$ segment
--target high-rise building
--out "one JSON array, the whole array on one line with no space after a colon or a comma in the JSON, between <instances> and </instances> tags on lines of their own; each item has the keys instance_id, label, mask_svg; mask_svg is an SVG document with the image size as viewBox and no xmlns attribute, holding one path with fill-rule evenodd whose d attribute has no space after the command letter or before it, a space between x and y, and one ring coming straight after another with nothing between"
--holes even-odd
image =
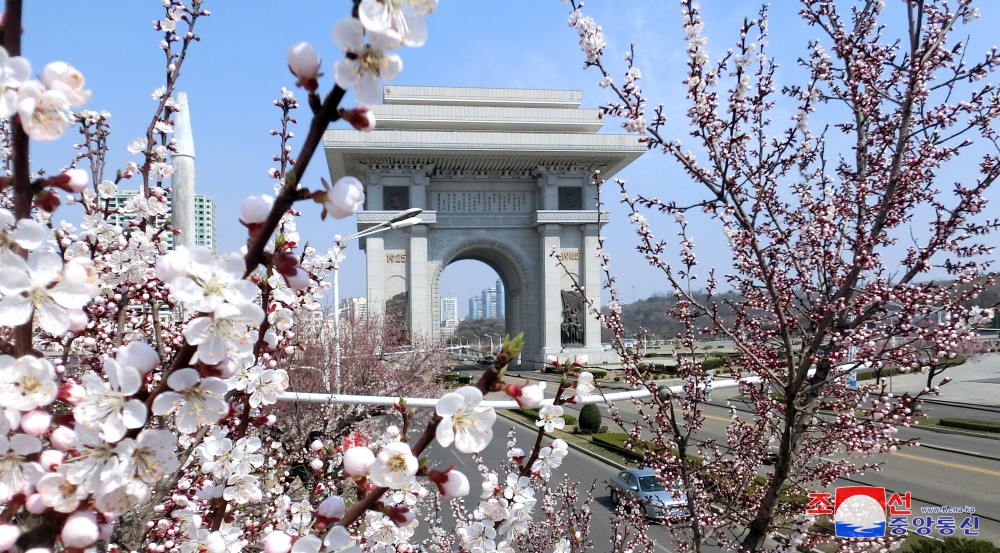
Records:
<instances>
[{"instance_id":1,"label":"high-rise building","mask_svg":"<svg viewBox=\"0 0 1000 553\"><path fill-rule=\"evenodd\" d=\"M194 244L207 247L215 252L216 246L216 234L215 230L216 222L214 201L210 197L203 195L195 195L195 217ZM109 211L112 211L107 220L112 224L124 227L126 222L135 222L136 216L116 213L114 211L120 209L134 212L136 207L129 204L146 201L140 194L140 190L120 190L114 197L109 200ZM167 214L155 217L154 224L161 225L173 216L169 192L166 198ZM164 233L163 236L168 245L172 250L174 243L172 233Z\"/></svg>"},{"instance_id":2,"label":"high-rise building","mask_svg":"<svg viewBox=\"0 0 1000 553\"><path fill-rule=\"evenodd\" d=\"M447 327L450 321L458 322L457 297L442 297L440 301L440 327Z\"/></svg>"},{"instance_id":3,"label":"high-rise building","mask_svg":"<svg viewBox=\"0 0 1000 553\"><path fill-rule=\"evenodd\" d=\"M341 299L340 308L342 310L341 317L348 320L356 320L365 318L368 313L368 305L366 297L353 297Z\"/></svg>"},{"instance_id":4,"label":"high-rise building","mask_svg":"<svg viewBox=\"0 0 1000 553\"><path fill-rule=\"evenodd\" d=\"M194 237L196 245L207 247L213 251L216 251L216 215L214 202L211 197L199 194L195 194L195 220Z\"/></svg>"},{"instance_id":5,"label":"high-rise building","mask_svg":"<svg viewBox=\"0 0 1000 553\"><path fill-rule=\"evenodd\" d=\"M493 288L488 288L481 291L483 318L497 318L497 311L496 290Z\"/></svg>"},{"instance_id":6,"label":"high-rise building","mask_svg":"<svg viewBox=\"0 0 1000 553\"><path fill-rule=\"evenodd\" d=\"M468 319L479 319L483 318L483 309L482 296L476 296L469 299L469 312Z\"/></svg>"},{"instance_id":7,"label":"high-rise building","mask_svg":"<svg viewBox=\"0 0 1000 553\"><path fill-rule=\"evenodd\" d=\"M498 278L495 286L497 307L496 311L498 317L503 318L505 317L505 292L502 281Z\"/></svg>"}]
</instances>

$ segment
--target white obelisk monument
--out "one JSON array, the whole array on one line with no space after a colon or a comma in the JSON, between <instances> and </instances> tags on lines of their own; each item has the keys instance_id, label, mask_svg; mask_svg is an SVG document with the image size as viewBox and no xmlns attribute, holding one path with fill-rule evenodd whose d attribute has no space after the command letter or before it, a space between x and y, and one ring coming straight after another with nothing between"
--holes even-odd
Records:
<instances>
[{"instance_id":1,"label":"white obelisk monument","mask_svg":"<svg viewBox=\"0 0 1000 553\"><path fill-rule=\"evenodd\" d=\"M172 222L174 227L180 230L180 235L174 237L174 246L183 245L190 248L195 245L195 194L194 190L195 176L195 152L187 96L184 91L176 94L176 105L179 109L175 119L174 132L176 151L172 158L174 171L171 179L172 187Z\"/></svg>"}]
</instances>

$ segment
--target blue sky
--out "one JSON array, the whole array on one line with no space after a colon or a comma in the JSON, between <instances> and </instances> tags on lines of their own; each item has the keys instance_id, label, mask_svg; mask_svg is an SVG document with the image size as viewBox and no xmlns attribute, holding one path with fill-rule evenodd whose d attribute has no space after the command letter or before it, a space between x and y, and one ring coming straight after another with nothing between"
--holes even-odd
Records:
<instances>
[{"instance_id":1,"label":"blue sky","mask_svg":"<svg viewBox=\"0 0 1000 553\"><path fill-rule=\"evenodd\" d=\"M288 46L305 39L318 48L324 60L324 89L332 84L332 65L340 56L331 39L332 25L350 9L348 1L294 0L283 2L221 0L204 3L214 14L199 21L197 30L203 41L193 45L178 88L189 94L197 154L197 191L214 197L218 205L219 250L236 250L245 236L237 222L239 201L245 196L272 190L266 174L278 144L267 132L277 126L278 110L271 105L282 87L294 84L283 59ZM423 48L401 50L405 68L395 84L499 87L583 89L584 107L597 107L608 99L595 72L584 72L575 31L566 25L568 6L556 0L443 0L428 20L431 35ZM134 138L143 134L154 105L149 93L163 82L163 57L152 21L163 16L158 0L105 0L97 4L66 0L25 3L24 54L37 72L49 61L65 60L83 71L94 94L87 108L112 112L111 167L120 167L131 158L124 148ZM659 0L591 0L586 9L605 29L610 60L620 60L630 40L635 41L644 85L652 104L681 105L684 52L679 3ZM613 221L603 232L613 241L614 264L625 301L668 290L635 252L626 217L618 206L611 207ZM651 152L620 174L634 185L635 190L664 197L694 198L697 191L671 162ZM778 79L794 75L794 57L816 33L799 22L796 1L773 2L771 51L784 65ZM755 15L760 3L741 0L703 0L702 6L713 58L734 42L742 17ZM466 311L468 297L493 284L496 275L482 264L463 262L446 270L441 295L458 295L460 311ZM353 220L320 221L317 211L307 207L299 225L303 237L324 248L333 234L353 232ZM73 137L70 133L54 144L33 145L34 167L55 170L71 162ZM342 266L342 297L364 295L364 253L353 249ZM705 266L729 267L720 236L706 233L697 239ZM982 2L982 19L968 30L988 40L1000 21L1000 3ZM328 171L323 163L310 165L304 185L315 188ZM297 136L305 137L308 108L301 108ZM665 225L660 235L671 239L675 230ZM979 41L973 51L980 52L993 44ZM669 134L684 137L684 129L676 125ZM612 121L605 130L617 133Z\"/></svg>"}]
</instances>

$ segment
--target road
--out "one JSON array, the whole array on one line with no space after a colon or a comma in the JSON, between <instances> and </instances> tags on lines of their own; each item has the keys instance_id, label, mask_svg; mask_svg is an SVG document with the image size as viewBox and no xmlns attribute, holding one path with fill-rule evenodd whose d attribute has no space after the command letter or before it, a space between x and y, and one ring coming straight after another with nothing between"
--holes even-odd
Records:
<instances>
[{"instance_id":1,"label":"road","mask_svg":"<svg viewBox=\"0 0 1000 553\"><path fill-rule=\"evenodd\" d=\"M606 552L613 536L610 521L613 508L605 483L616 468L572 449L561 467L554 472L553 483L568 477L579 483L581 492L596 482L595 500L592 504L592 519L590 536L594 544L593 551ZM498 466L506 457L506 438L508 430L515 429L518 446L527 451L537 435L524 426L499 416L494 428L494 439L482 454L487 466ZM471 509L478 504L479 487L475 477L477 470L470 456L458 452L452 447L443 451L435 445L436 450L430 457L445 465L452 464L470 476L473 488L465 505ZM653 539L657 551L669 552L673 550L669 529L659 524L651 524L648 529L648 535Z\"/></svg>"},{"instance_id":2,"label":"road","mask_svg":"<svg viewBox=\"0 0 1000 553\"><path fill-rule=\"evenodd\" d=\"M877 456L871 460L884 462L882 469L848 479L840 479L828 490L812 490L818 492L831 492L838 486L864 485L885 487L889 491L904 493L909 491L913 500L913 516L919 516L920 508L941 506L974 507L980 518L980 536L968 536L1000 543L1000 461L973 456L967 453L980 453L1000 459L1000 441L984 437L934 432L918 428L901 428L898 434L901 439L918 438L923 446L907 448L892 454ZM703 440L714 438L724 444L725 431L730 421L725 403L737 394L732 390L718 390L713 395L713 404L706 407L703 427L696 437ZM637 420L637 413L631 402L621 402L616 406L626 420ZM970 414L953 405L945 407L951 417L971 418Z\"/></svg>"}]
</instances>

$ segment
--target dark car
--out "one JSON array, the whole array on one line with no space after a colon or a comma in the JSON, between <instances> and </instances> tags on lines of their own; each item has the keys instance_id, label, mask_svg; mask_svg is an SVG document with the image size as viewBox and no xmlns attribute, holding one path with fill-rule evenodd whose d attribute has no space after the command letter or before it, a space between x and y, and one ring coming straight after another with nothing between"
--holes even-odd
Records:
<instances>
[{"instance_id":1,"label":"dark car","mask_svg":"<svg viewBox=\"0 0 1000 553\"><path fill-rule=\"evenodd\" d=\"M628 496L633 497L642 507L646 516L651 519L660 520L682 519L688 517L687 502L687 497L681 490L680 485L676 483L669 489L660 483L654 471L648 467L641 469L629 469L613 474L610 480L612 501L616 505Z\"/></svg>"}]
</instances>

